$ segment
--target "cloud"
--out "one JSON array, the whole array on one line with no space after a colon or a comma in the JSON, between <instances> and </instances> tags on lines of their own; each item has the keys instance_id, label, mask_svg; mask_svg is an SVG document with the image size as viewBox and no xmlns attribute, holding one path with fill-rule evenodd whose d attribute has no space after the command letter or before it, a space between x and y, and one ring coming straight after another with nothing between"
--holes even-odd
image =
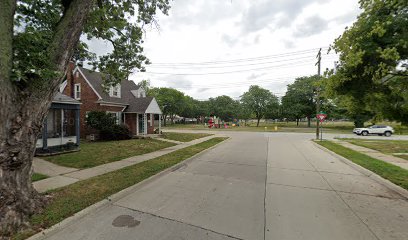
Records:
<instances>
[{"instance_id":1,"label":"cloud","mask_svg":"<svg viewBox=\"0 0 408 240\"><path fill-rule=\"evenodd\" d=\"M238 43L239 39L238 37L235 37L225 34L224 33L221 37L222 41L228 45L228 46L232 48L233 47Z\"/></svg>"},{"instance_id":2,"label":"cloud","mask_svg":"<svg viewBox=\"0 0 408 240\"><path fill-rule=\"evenodd\" d=\"M266 75L266 73L262 73L258 74L253 73L247 77L247 80L254 80L265 75Z\"/></svg>"},{"instance_id":3,"label":"cloud","mask_svg":"<svg viewBox=\"0 0 408 240\"><path fill-rule=\"evenodd\" d=\"M297 26L295 31L293 35L296 37L308 37L314 35L319 34L327 29L328 29L328 21L324 19L317 15L316 15L309 17L301 24Z\"/></svg>"},{"instance_id":4,"label":"cloud","mask_svg":"<svg viewBox=\"0 0 408 240\"><path fill-rule=\"evenodd\" d=\"M353 22L357 19L358 14L361 12L360 9L355 9L354 11L346 12L348 13L339 16L331 20L339 24L347 24Z\"/></svg>"},{"instance_id":5,"label":"cloud","mask_svg":"<svg viewBox=\"0 0 408 240\"><path fill-rule=\"evenodd\" d=\"M296 18L302 11L304 7L315 1L309 0L304 0L300 1L296 0L262 0L252 4L243 16L241 22L243 33L249 33L256 32L265 28L266 27L272 27L272 29L278 29L284 27L289 27Z\"/></svg>"},{"instance_id":6,"label":"cloud","mask_svg":"<svg viewBox=\"0 0 408 240\"><path fill-rule=\"evenodd\" d=\"M242 3L239 1L232 1L206 0L178 0L173 2L169 14L172 16L167 23L163 22L165 24L169 24L172 29L176 29L181 28L184 26L193 26L203 28L213 26L219 22L231 18L236 17L242 7Z\"/></svg>"},{"instance_id":7,"label":"cloud","mask_svg":"<svg viewBox=\"0 0 408 240\"><path fill-rule=\"evenodd\" d=\"M187 90L192 89L193 84L191 80L187 79L187 77L186 76L174 75L169 75L161 77L158 80L164 84L160 84L160 85L171 88L179 88L183 91Z\"/></svg>"},{"instance_id":8,"label":"cloud","mask_svg":"<svg viewBox=\"0 0 408 240\"><path fill-rule=\"evenodd\" d=\"M289 40L284 40L283 42L286 49L290 49L295 48L295 43L293 41Z\"/></svg>"}]
</instances>

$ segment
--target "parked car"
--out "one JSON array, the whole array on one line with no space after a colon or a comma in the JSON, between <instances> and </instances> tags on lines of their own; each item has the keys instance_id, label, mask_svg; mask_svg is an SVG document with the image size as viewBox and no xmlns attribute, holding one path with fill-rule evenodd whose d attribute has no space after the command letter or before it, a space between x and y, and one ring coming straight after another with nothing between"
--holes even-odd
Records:
<instances>
[{"instance_id":1,"label":"parked car","mask_svg":"<svg viewBox=\"0 0 408 240\"><path fill-rule=\"evenodd\" d=\"M367 128L355 128L353 131L354 134L366 136L370 134L375 134L380 136L384 135L388 137L392 135L394 133L394 129L393 128L389 126L379 125L374 125Z\"/></svg>"}]
</instances>

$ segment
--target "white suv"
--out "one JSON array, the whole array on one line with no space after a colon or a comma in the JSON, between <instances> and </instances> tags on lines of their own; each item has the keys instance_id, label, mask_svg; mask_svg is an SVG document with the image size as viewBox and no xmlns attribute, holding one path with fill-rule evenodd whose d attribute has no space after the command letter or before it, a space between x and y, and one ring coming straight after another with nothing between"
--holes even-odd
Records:
<instances>
[{"instance_id":1,"label":"white suv","mask_svg":"<svg viewBox=\"0 0 408 240\"><path fill-rule=\"evenodd\" d=\"M355 128L353 131L354 134L366 136L370 134L376 134L381 136L384 135L388 137L392 135L394 133L394 129L393 128L389 126L378 125L374 125L367 128Z\"/></svg>"}]
</instances>

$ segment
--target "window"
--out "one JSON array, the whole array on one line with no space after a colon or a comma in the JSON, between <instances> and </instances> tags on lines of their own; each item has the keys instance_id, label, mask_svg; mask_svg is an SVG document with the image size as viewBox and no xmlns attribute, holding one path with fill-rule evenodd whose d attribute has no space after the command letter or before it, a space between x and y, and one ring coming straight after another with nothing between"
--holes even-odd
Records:
<instances>
[{"instance_id":1,"label":"window","mask_svg":"<svg viewBox=\"0 0 408 240\"><path fill-rule=\"evenodd\" d=\"M121 88L120 84L115 85L117 86L111 86L109 92L109 96L111 97L115 97L120 98L121 96Z\"/></svg>"},{"instance_id":2,"label":"window","mask_svg":"<svg viewBox=\"0 0 408 240\"><path fill-rule=\"evenodd\" d=\"M122 123L122 112L108 112L109 114L115 118L115 123L118 125Z\"/></svg>"},{"instance_id":3,"label":"window","mask_svg":"<svg viewBox=\"0 0 408 240\"><path fill-rule=\"evenodd\" d=\"M76 100L80 100L81 98L81 86L78 82L78 84L75 84L74 87L74 97Z\"/></svg>"}]
</instances>

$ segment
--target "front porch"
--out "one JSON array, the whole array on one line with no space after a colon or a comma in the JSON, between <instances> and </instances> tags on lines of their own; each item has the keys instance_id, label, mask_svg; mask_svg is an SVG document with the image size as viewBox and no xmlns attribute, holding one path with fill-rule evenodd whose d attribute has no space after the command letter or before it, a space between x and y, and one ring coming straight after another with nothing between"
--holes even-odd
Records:
<instances>
[{"instance_id":1,"label":"front porch","mask_svg":"<svg viewBox=\"0 0 408 240\"><path fill-rule=\"evenodd\" d=\"M78 148L80 141L80 127L79 123L80 115L80 102L59 93L52 103L47 116L44 121L42 132L37 141L36 147L37 149L36 154L47 154L61 151L74 150Z\"/></svg>"},{"instance_id":2,"label":"front porch","mask_svg":"<svg viewBox=\"0 0 408 240\"><path fill-rule=\"evenodd\" d=\"M126 113L125 111L124 116L124 122L129 128L131 132L134 136L144 136L154 134L160 134L161 132L161 122L162 114L148 113Z\"/></svg>"}]
</instances>

